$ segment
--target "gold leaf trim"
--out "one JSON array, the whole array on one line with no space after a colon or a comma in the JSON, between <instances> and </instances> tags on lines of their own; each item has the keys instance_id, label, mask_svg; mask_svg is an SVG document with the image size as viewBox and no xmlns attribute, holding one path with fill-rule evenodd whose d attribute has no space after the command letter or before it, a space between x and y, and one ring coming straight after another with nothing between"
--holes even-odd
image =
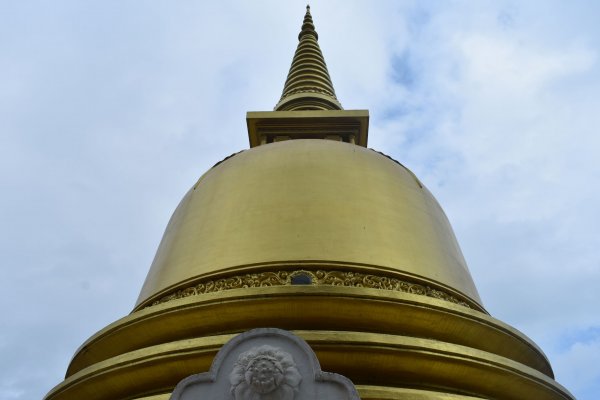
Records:
<instances>
[{"instance_id":1,"label":"gold leaf trim","mask_svg":"<svg viewBox=\"0 0 600 400\"><path fill-rule=\"evenodd\" d=\"M303 93L319 93L327 95L332 97L337 100L338 100L335 94L332 92L328 90L315 87L314 88L307 89L309 88L303 88L295 89L285 93L282 97L282 99L284 99L294 94Z\"/></svg>"},{"instance_id":2,"label":"gold leaf trim","mask_svg":"<svg viewBox=\"0 0 600 400\"><path fill-rule=\"evenodd\" d=\"M303 270L283 271L271 271L246 274L217 279L212 279L201 282L193 286L178 290L153 302L149 307L175 300L192 296L218 292L234 289L277 286L298 285L360 287L421 295L446 301L469 308L472 308L469 304L446 292L423 285L398 279L393 277L381 276L350 271L328 270L317 270L313 271Z\"/></svg>"}]
</instances>

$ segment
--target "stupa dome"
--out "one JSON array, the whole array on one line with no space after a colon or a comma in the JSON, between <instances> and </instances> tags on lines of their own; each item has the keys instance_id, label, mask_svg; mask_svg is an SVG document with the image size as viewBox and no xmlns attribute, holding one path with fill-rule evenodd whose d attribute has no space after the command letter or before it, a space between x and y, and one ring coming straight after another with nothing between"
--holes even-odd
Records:
<instances>
[{"instance_id":1,"label":"stupa dome","mask_svg":"<svg viewBox=\"0 0 600 400\"><path fill-rule=\"evenodd\" d=\"M383 154L360 146L329 140L306 139L285 141L256 147L229 157L204 174L184 197L171 218L139 298L137 306L145 306L176 291L191 287L204 280L241 275L247 270L276 272L303 269L308 271L340 269L400 279L438 290L456 299L478 308L481 302L447 218L435 199L410 170Z\"/></svg>"}]
</instances>

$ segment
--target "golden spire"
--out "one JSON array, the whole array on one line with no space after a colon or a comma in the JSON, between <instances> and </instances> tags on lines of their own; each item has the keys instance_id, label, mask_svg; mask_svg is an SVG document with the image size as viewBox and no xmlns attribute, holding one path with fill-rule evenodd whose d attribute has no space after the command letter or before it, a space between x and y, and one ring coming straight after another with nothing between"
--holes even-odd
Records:
<instances>
[{"instance_id":1,"label":"golden spire","mask_svg":"<svg viewBox=\"0 0 600 400\"><path fill-rule=\"evenodd\" d=\"M301 30L298 37L299 41L279 103L275 106L275 111L308 110L342 110L342 106L337 99L326 64L318 43L318 36L310 12L310 6L307 5L306 11Z\"/></svg>"}]
</instances>

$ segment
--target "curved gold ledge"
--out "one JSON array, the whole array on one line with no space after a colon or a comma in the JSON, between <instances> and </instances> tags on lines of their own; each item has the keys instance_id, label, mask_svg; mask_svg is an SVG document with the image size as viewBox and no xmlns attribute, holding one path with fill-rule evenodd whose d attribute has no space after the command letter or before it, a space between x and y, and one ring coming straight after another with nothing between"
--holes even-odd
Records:
<instances>
[{"instance_id":1,"label":"curved gold ledge","mask_svg":"<svg viewBox=\"0 0 600 400\"><path fill-rule=\"evenodd\" d=\"M152 396L138 397L131 400L169 400L171 395L171 393L167 393L167 394L154 395Z\"/></svg>"},{"instance_id":2,"label":"curved gold ledge","mask_svg":"<svg viewBox=\"0 0 600 400\"><path fill-rule=\"evenodd\" d=\"M314 349L324 371L333 371L345 375L358 385L401 387L418 381L422 389L460 395L511 400L534 399L557 400L574 399L568 391L545 375L531 368L503 357L463 346L427 339L359 332L297 331ZM68 378L48 394L47 400L85 399L90 400L110 400L136 397L151 391L155 393L170 391L179 380L194 373L207 371L218 349L234 335L221 335L179 341L150 347L126 353L98 363L82 370Z\"/></svg>"},{"instance_id":3,"label":"curved gold ledge","mask_svg":"<svg viewBox=\"0 0 600 400\"><path fill-rule=\"evenodd\" d=\"M400 399L415 400L481 400L481 397L476 397L446 393L437 392L426 390L411 389L407 388L385 387L379 386L357 385L356 387L362 400L396 400Z\"/></svg>"},{"instance_id":4,"label":"curved gold ledge","mask_svg":"<svg viewBox=\"0 0 600 400\"><path fill-rule=\"evenodd\" d=\"M548 362L539 348L520 332L486 314L444 301L419 295L362 288L327 286L279 286L271 287L236 289L175 300L136 312L104 328L83 344L74 357L67 371L67 377L91 365L121 354L152 346L184 339L228 333L237 333L260 326L267 326L290 330L322 330L357 331L423 337L466 346L492 353L520 362L552 377L552 372Z\"/></svg>"},{"instance_id":5,"label":"curved gold ledge","mask_svg":"<svg viewBox=\"0 0 600 400\"><path fill-rule=\"evenodd\" d=\"M396 400L400 399L421 400L481 400L481 397L476 397L444 393L424 390L378 386L356 385L357 390L359 393L361 400ZM171 393L136 398L132 400L169 400Z\"/></svg>"}]
</instances>

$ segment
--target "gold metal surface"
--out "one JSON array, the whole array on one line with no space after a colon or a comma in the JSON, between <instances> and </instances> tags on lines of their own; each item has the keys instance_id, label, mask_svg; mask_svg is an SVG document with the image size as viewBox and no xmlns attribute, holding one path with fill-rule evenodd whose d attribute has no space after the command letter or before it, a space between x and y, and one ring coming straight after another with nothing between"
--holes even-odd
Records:
<instances>
[{"instance_id":1,"label":"gold metal surface","mask_svg":"<svg viewBox=\"0 0 600 400\"><path fill-rule=\"evenodd\" d=\"M407 400L481 400L481 397L475 397L463 395L444 393L436 391L402 388L363 385L358 385L357 389L362 400L399 400L397 399Z\"/></svg>"},{"instance_id":2,"label":"gold metal surface","mask_svg":"<svg viewBox=\"0 0 600 400\"><path fill-rule=\"evenodd\" d=\"M387 387L364 385L358 385L356 388L362 400L395 400L399 399L408 400L481 400L481 397L475 397L443 393L434 391L413 389ZM135 400L168 400L170 396L170 393L147 397L132 399Z\"/></svg>"},{"instance_id":3,"label":"gold metal surface","mask_svg":"<svg viewBox=\"0 0 600 400\"><path fill-rule=\"evenodd\" d=\"M366 147L368 140L369 115L367 110L320 110L316 111L286 111L264 112L247 112L247 123L250 147L254 147L264 144L281 141L277 138L298 139L327 139L336 136L342 141Z\"/></svg>"},{"instance_id":4,"label":"gold metal surface","mask_svg":"<svg viewBox=\"0 0 600 400\"><path fill-rule=\"evenodd\" d=\"M310 7L307 7L301 31L298 37L299 43L293 59L280 101L275 107L275 111L306 110L341 110L342 106L337 99L326 64L318 43L318 35L315 29L310 12Z\"/></svg>"},{"instance_id":5,"label":"gold metal surface","mask_svg":"<svg viewBox=\"0 0 600 400\"><path fill-rule=\"evenodd\" d=\"M421 295L436 298L467 307L471 307L468 303L442 290L435 289L412 282L401 280L393 277L337 270L326 270L320 269L314 270L304 269L255 272L242 275L236 275L218 279L210 279L176 291L161 298L152 303L151 306L182 298L227 290L256 287L262 287L294 285L294 279L301 279L307 282L300 284L335 286L344 286L396 291Z\"/></svg>"},{"instance_id":6,"label":"gold metal surface","mask_svg":"<svg viewBox=\"0 0 600 400\"><path fill-rule=\"evenodd\" d=\"M470 347L508 358L535 369L551 377L552 373L548 362L540 349L521 333L486 314L444 301L415 294L351 287L327 286L274 286L231 290L178 299L138 311L110 325L93 336L78 350L69 367L67 376L109 358L146 347L179 340L210 335L245 331L258 326L276 327L289 330L312 330L359 331L422 337Z\"/></svg>"},{"instance_id":7,"label":"gold metal surface","mask_svg":"<svg viewBox=\"0 0 600 400\"><path fill-rule=\"evenodd\" d=\"M349 377L356 385L372 385L394 387L401 387L407 384L430 388L442 388L448 393L511 400L534 399L555 400L572 398L568 391L542 373L506 358L464 346L421 338L360 332L294 331L304 338L315 351L323 369L327 371L335 371ZM144 394L164 393L165 388L172 387L182 378L200 371L207 371L218 349L230 339L233 335L221 335L177 341L153 346L123 354L100 362L82 370L69 377L48 395L55 400L75 399L102 400L137 397Z\"/></svg>"},{"instance_id":8,"label":"gold metal surface","mask_svg":"<svg viewBox=\"0 0 600 400\"><path fill-rule=\"evenodd\" d=\"M151 396L137 397L134 399L131 400L169 400L171 393L164 393L166 394L153 395Z\"/></svg>"},{"instance_id":9,"label":"gold metal surface","mask_svg":"<svg viewBox=\"0 0 600 400\"><path fill-rule=\"evenodd\" d=\"M229 272L252 265L299 262L344 263L360 268L389 270L429 282L435 286L448 287L477 303L482 304L445 214L433 197L405 167L374 151L354 145L326 140L291 140L256 147L229 158L206 173L186 195L171 218L138 300L138 305L150 303L175 290L180 289L215 272Z\"/></svg>"}]
</instances>

